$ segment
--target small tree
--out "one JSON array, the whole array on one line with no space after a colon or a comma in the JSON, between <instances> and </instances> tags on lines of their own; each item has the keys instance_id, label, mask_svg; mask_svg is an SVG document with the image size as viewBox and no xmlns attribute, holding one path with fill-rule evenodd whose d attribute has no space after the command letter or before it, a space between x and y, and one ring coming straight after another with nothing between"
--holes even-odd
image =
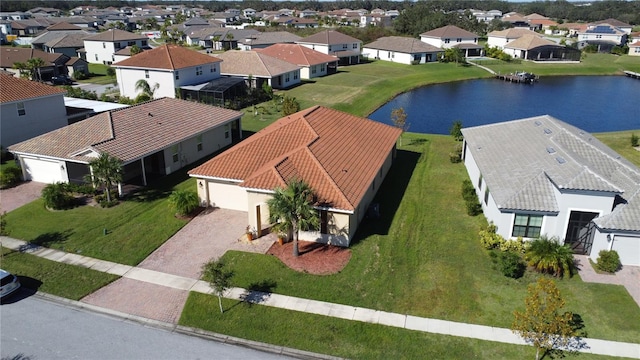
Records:
<instances>
[{"instance_id":1,"label":"small tree","mask_svg":"<svg viewBox=\"0 0 640 360\"><path fill-rule=\"evenodd\" d=\"M117 158L113 157L107 153L102 153L99 157L91 161L89 165L91 169L91 173L89 176L89 180L96 186L104 186L107 198L107 202L111 203L111 188L116 184L122 182L123 170L123 166L121 161Z\"/></svg>"},{"instance_id":2,"label":"small tree","mask_svg":"<svg viewBox=\"0 0 640 360\"><path fill-rule=\"evenodd\" d=\"M392 110L391 115L391 120L394 126L402 130L402 133L400 139L400 146L402 146L402 134L408 130L409 126L407 122L407 115L404 109L405 108L399 107L401 108L396 108Z\"/></svg>"},{"instance_id":3,"label":"small tree","mask_svg":"<svg viewBox=\"0 0 640 360\"><path fill-rule=\"evenodd\" d=\"M282 106L282 111L285 116L287 116L295 113L299 111L300 109L300 105L296 99L295 98L295 97L284 96Z\"/></svg>"},{"instance_id":4,"label":"small tree","mask_svg":"<svg viewBox=\"0 0 640 360\"><path fill-rule=\"evenodd\" d=\"M179 215L184 216L189 214L195 210L199 205L199 199L197 194L195 191L185 190L179 190L172 192L168 199L170 203L174 208Z\"/></svg>"},{"instance_id":5,"label":"small tree","mask_svg":"<svg viewBox=\"0 0 640 360\"><path fill-rule=\"evenodd\" d=\"M132 45L130 49L130 55L133 56L142 52L142 50L139 46L135 45Z\"/></svg>"},{"instance_id":6,"label":"small tree","mask_svg":"<svg viewBox=\"0 0 640 360\"><path fill-rule=\"evenodd\" d=\"M454 121L450 130L450 135L454 137L456 141L461 141L463 138L462 131L461 133L462 125L462 121L458 120L457 120L455 121Z\"/></svg>"},{"instance_id":7,"label":"small tree","mask_svg":"<svg viewBox=\"0 0 640 360\"><path fill-rule=\"evenodd\" d=\"M637 135L633 134L631 136L631 146L634 147L638 147L639 145L640 138Z\"/></svg>"},{"instance_id":8,"label":"small tree","mask_svg":"<svg viewBox=\"0 0 640 360\"><path fill-rule=\"evenodd\" d=\"M208 282L214 293L218 296L220 312L223 313L224 311L222 304L222 297L227 289L231 288L231 280L234 275L232 271L226 269L223 261L221 260L216 261L212 259L207 263L203 265L203 279Z\"/></svg>"},{"instance_id":9,"label":"small tree","mask_svg":"<svg viewBox=\"0 0 640 360\"><path fill-rule=\"evenodd\" d=\"M525 312L514 311L514 322L512 326L512 331L520 336L527 342L533 345L536 349L536 360L540 359L540 349L546 353L560 347L565 348L575 345L573 337L577 335L573 325L574 315L570 312L561 313L561 308L566 304L552 279L540 278L536 284L530 284L528 288L528 295L525 300Z\"/></svg>"}]
</instances>

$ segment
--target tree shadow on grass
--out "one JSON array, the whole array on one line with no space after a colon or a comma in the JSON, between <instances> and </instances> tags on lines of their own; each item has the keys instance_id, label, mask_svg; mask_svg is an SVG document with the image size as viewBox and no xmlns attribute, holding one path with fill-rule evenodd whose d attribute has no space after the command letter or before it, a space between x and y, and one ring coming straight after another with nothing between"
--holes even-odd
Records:
<instances>
[{"instance_id":1,"label":"tree shadow on grass","mask_svg":"<svg viewBox=\"0 0 640 360\"><path fill-rule=\"evenodd\" d=\"M587 335L584 322L581 315L574 313L571 322L570 320L570 325L577 335L571 338L566 346L552 349L547 351L541 356L541 360L546 358L551 359L557 359L564 358L568 355L579 355L581 350L585 350L590 348L584 339Z\"/></svg>"},{"instance_id":2,"label":"tree shadow on grass","mask_svg":"<svg viewBox=\"0 0 640 360\"><path fill-rule=\"evenodd\" d=\"M361 223L354 238L351 242L351 247L363 239L375 234L384 235L388 234L389 229L394 216L399 206L410 181L414 170L421 157L421 153L405 150L398 150L393 164L386 176L384 181L378 190L371 204L379 204L378 211L371 216L367 216Z\"/></svg>"},{"instance_id":3,"label":"tree shadow on grass","mask_svg":"<svg viewBox=\"0 0 640 360\"><path fill-rule=\"evenodd\" d=\"M34 250L40 247L50 247L51 244L59 244L63 243L74 233L72 229L68 229L62 232L51 232L42 234L31 240L27 244L20 246L19 251L22 252L29 252Z\"/></svg>"},{"instance_id":4,"label":"tree shadow on grass","mask_svg":"<svg viewBox=\"0 0 640 360\"><path fill-rule=\"evenodd\" d=\"M253 283L248 286L247 292L240 297L242 301L250 305L255 304L259 304L269 299L274 289L276 288L277 284L275 281L268 279L259 282Z\"/></svg>"}]
</instances>

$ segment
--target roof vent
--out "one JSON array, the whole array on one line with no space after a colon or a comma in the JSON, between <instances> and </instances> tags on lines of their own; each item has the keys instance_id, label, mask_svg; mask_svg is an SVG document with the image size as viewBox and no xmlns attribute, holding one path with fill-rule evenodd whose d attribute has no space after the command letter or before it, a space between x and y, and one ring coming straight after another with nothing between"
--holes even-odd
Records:
<instances>
[{"instance_id":1,"label":"roof vent","mask_svg":"<svg viewBox=\"0 0 640 360\"><path fill-rule=\"evenodd\" d=\"M556 156L556 159L559 164L563 164L567 162L566 161L563 157L558 156L557 158Z\"/></svg>"},{"instance_id":2,"label":"roof vent","mask_svg":"<svg viewBox=\"0 0 640 360\"><path fill-rule=\"evenodd\" d=\"M546 150L549 154L552 154L556 152L556 150L552 147L547 147Z\"/></svg>"},{"instance_id":3,"label":"roof vent","mask_svg":"<svg viewBox=\"0 0 640 360\"><path fill-rule=\"evenodd\" d=\"M536 119L535 124L536 127L542 125L542 122L538 120L537 121Z\"/></svg>"},{"instance_id":4,"label":"roof vent","mask_svg":"<svg viewBox=\"0 0 640 360\"><path fill-rule=\"evenodd\" d=\"M551 134L552 132L552 130L548 128L545 128L544 131L545 134Z\"/></svg>"}]
</instances>

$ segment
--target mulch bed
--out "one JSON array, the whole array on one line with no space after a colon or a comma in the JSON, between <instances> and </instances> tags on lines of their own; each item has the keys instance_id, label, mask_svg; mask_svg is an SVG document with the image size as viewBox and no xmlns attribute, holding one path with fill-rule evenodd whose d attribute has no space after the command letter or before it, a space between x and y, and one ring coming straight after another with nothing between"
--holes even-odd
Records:
<instances>
[{"instance_id":1,"label":"mulch bed","mask_svg":"<svg viewBox=\"0 0 640 360\"><path fill-rule=\"evenodd\" d=\"M289 242L282 245L276 242L271 247L267 252L267 254L273 255L279 258L285 265L294 270L315 275L328 275L338 273L346 266L350 259L351 253L351 249L336 246L304 241L298 241L300 255L297 258L293 256L293 242Z\"/></svg>"}]
</instances>

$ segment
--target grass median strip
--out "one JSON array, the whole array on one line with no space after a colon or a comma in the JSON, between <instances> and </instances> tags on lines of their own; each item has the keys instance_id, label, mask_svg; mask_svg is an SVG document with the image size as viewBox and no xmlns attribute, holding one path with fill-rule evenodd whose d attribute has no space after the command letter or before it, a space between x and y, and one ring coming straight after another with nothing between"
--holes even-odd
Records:
<instances>
[{"instance_id":1,"label":"grass median strip","mask_svg":"<svg viewBox=\"0 0 640 360\"><path fill-rule=\"evenodd\" d=\"M118 276L105 273L81 267L52 261L29 254L7 249L3 249L2 258L2 268L18 276L23 286L30 289L39 291L74 300L78 300L100 288L105 286L119 278Z\"/></svg>"}]
</instances>

